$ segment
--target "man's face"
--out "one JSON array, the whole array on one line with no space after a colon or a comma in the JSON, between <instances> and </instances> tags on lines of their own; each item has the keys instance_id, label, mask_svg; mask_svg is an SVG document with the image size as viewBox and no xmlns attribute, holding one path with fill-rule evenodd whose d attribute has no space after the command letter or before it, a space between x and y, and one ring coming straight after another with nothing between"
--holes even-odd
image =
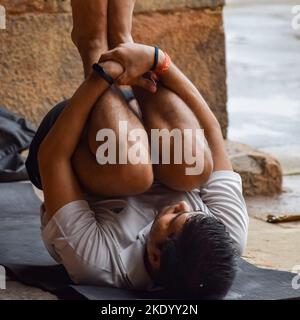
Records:
<instances>
[{"instance_id":1,"label":"man's face","mask_svg":"<svg viewBox=\"0 0 300 320\"><path fill-rule=\"evenodd\" d=\"M147 242L147 250L148 260L153 270L159 270L160 266L160 258L162 245L163 245L167 238L173 234L177 236L180 234L181 230L187 219L191 214L195 214L191 210L190 206L186 202L182 201L178 203L165 208L157 215L155 220L150 231Z\"/></svg>"}]
</instances>

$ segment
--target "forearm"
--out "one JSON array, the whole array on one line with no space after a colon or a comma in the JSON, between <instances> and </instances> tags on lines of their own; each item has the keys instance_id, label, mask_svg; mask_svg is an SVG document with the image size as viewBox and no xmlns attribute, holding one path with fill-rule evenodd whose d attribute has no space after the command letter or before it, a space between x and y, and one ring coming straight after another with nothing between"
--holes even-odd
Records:
<instances>
[{"instance_id":1,"label":"forearm","mask_svg":"<svg viewBox=\"0 0 300 320\"><path fill-rule=\"evenodd\" d=\"M44 140L40 149L39 156L44 159L53 156L56 158L71 158L77 146L91 110L98 99L109 86L107 82L100 77L100 76L93 72L88 77L78 89L70 100L68 106L63 111L58 119ZM115 79L122 71L122 67L120 65L118 70L114 70L112 75ZM108 70L112 70L111 66L111 62L107 62L102 65Z\"/></svg>"},{"instance_id":2,"label":"forearm","mask_svg":"<svg viewBox=\"0 0 300 320\"><path fill-rule=\"evenodd\" d=\"M177 94L189 107L195 115L204 131L204 133L211 151L214 164L214 170L231 170L232 168L225 146L220 125L217 119L204 99L198 90L186 76L172 63L168 72L161 77L162 84L167 87Z\"/></svg>"},{"instance_id":3,"label":"forearm","mask_svg":"<svg viewBox=\"0 0 300 320\"><path fill-rule=\"evenodd\" d=\"M194 113L200 122L203 129L207 131L211 131L211 129L214 129L219 126L218 120L216 118L207 104L198 90L188 78L178 69L174 63L171 63L169 71L161 76L161 80L164 86L170 89L178 95L190 108Z\"/></svg>"}]
</instances>

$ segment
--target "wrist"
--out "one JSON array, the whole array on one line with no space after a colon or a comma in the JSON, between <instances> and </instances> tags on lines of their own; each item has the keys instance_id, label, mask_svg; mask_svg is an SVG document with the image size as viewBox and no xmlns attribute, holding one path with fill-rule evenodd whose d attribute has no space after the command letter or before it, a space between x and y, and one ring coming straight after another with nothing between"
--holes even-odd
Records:
<instances>
[{"instance_id":1,"label":"wrist","mask_svg":"<svg viewBox=\"0 0 300 320\"><path fill-rule=\"evenodd\" d=\"M112 61L104 61L106 62L96 63L92 65L93 72L91 72L88 78L89 82L97 83L102 80L103 81L107 82L109 86L113 85L115 80L124 72L123 66L120 63Z\"/></svg>"},{"instance_id":2,"label":"wrist","mask_svg":"<svg viewBox=\"0 0 300 320\"><path fill-rule=\"evenodd\" d=\"M123 67L120 63L113 61L107 61L99 63L103 68L108 75L109 75L115 80L124 72L124 68Z\"/></svg>"},{"instance_id":3,"label":"wrist","mask_svg":"<svg viewBox=\"0 0 300 320\"><path fill-rule=\"evenodd\" d=\"M158 59L158 63L156 69L161 69L163 66L165 59L165 54L160 48L159 50Z\"/></svg>"},{"instance_id":4,"label":"wrist","mask_svg":"<svg viewBox=\"0 0 300 320\"><path fill-rule=\"evenodd\" d=\"M154 68L154 73L155 73L157 77L159 77L168 72L172 62L170 57L167 53L162 51L163 50L159 50L158 54L157 65L155 69Z\"/></svg>"}]
</instances>

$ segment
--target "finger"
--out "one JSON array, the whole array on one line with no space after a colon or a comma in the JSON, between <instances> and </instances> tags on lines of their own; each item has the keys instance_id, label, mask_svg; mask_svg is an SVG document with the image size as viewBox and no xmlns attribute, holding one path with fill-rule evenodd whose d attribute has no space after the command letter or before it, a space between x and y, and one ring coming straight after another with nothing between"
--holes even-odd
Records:
<instances>
[{"instance_id":1,"label":"finger","mask_svg":"<svg viewBox=\"0 0 300 320\"><path fill-rule=\"evenodd\" d=\"M144 89L153 93L155 93L157 90L157 86L152 80L146 79L142 77L135 81L135 85L136 85Z\"/></svg>"},{"instance_id":2,"label":"finger","mask_svg":"<svg viewBox=\"0 0 300 320\"><path fill-rule=\"evenodd\" d=\"M153 80L156 84L158 81L158 76L153 72L151 72L151 80Z\"/></svg>"},{"instance_id":3,"label":"finger","mask_svg":"<svg viewBox=\"0 0 300 320\"><path fill-rule=\"evenodd\" d=\"M120 75L116 81L117 84L120 85L128 85L130 81L128 76L126 72L126 69L123 74Z\"/></svg>"},{"instance_id":4,"label":"finger","mask_svg":"<svg viewBox=\"0 0 300 320\"><path fill-rule=\"evenodd\" d=\"M144 78L149 79L156 82L158 81L158 77L157 76L154 72L150 71L146 72L143 76Z\"/></svg>"}]
</instances>

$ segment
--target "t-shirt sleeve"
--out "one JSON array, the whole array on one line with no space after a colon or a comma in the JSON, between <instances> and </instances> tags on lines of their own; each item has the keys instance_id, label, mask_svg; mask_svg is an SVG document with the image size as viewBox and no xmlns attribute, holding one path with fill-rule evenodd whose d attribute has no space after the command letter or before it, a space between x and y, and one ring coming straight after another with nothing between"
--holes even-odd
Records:
<instances>
[{"instance_id":1,"label":"t-shirt sleeve","mask_svg":"<svg viewBox=\"0 0 300 320\"><path fill-rule=\"evenodd\" d=\"M223 223L233 240L240 255L242 254L246 246L247 240L249 219L245 202L242 191L242 183L240 175L232 171L214 171L207 183L200 188L201 199L207 207L210 213Z\"/></svg>"},{"instance_id":2,"label":"t-shirt sleeve","mask_svg":"<svg viewBox=\"0 0 300 320\"><path fill-rule=\"evenodd\" d=\"M95 219L95 214L91 209L87 201L83 200L78 200L69 203L59 209L45 226L42 226L42 239L50 255L59 263L63 264L72 280L76 283L90 283L91 278L93 280L97 279L97 274L104 269L110 262L109 252L103 234L103 230L100 223Z\"/></svg>"}]
</instances>

